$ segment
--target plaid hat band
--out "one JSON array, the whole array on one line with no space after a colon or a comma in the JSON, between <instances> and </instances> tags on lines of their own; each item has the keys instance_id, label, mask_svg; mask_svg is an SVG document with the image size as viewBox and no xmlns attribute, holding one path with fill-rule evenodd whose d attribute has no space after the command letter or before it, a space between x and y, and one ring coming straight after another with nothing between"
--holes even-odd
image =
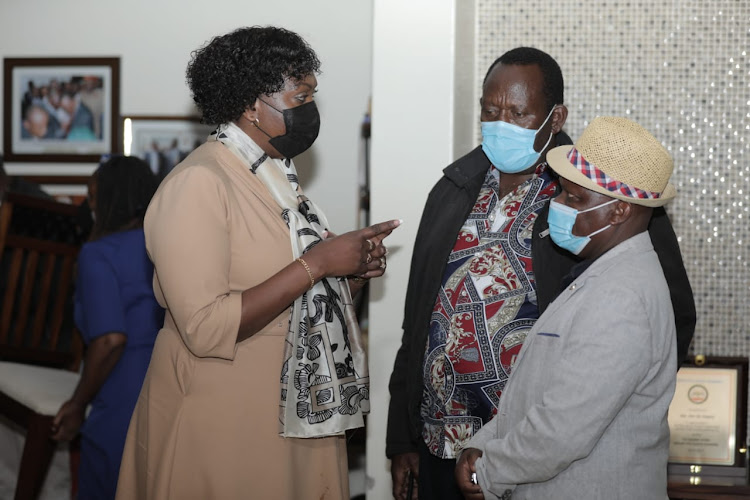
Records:
<instances>
[{"instance_id":1,"label":"plaid hat band","mask_svg":"<svg viewBox=\"0 0 750 500\"><path fill-rule=\"evenodd\" d=\"M593 164L587 161L579 151L573 146L567 154L567 157L570 162L577 170L599 186L611 192L616 193L632 198L645 199L657 199L661 197L661 193L655 192L651 192L636 188L611 178Z\"/></svg>"}]
</instances>

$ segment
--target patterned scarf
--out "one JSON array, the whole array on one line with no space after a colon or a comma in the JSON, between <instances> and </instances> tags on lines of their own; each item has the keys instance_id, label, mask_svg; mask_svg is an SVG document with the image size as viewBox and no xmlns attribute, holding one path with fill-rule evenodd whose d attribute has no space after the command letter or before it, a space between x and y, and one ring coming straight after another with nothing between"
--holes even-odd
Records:
<instances>
[{"instance_id":1,"label":"patterned scarf","mask_svg":"<svg viewBox=\"0 0 750 500\"><path fill-rule=\"evenodd\" d=\"M342 434L345 430L363 426L363 415L369 412L369 378L366 358L347 280L343 277L336 278L328 277L321 280L295 300L292 308L281 371L280 434L285 437L310 438ZM283 210L278 214L287 223L294 258L302 256L321 240L321 235L329 226L322 211L304 195L299 185L295 166L290 159L272 159L234 123L221 125L208 139L220 141L249 167L250 171L260 179Z\"/></svg>"}]
</instances>

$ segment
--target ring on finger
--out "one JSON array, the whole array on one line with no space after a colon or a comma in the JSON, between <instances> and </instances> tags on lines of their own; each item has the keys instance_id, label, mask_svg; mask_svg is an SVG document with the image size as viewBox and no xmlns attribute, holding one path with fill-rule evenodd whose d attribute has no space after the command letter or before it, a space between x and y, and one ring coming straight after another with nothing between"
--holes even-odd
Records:
<instances>
[{"instance_id":1,"label":"ring on finger","mask_svg":"<svg viewBox=\"0 0 750 500\"><path fill-rule=\"evenodd\" d=\"M375 246L375 245L370 239L366 239L366 243L367 242L369 246L368 248L368 252L372 252L374 250Z\"/></svg>"},{"instance_id":2,"label":"ring on finger","mask_svg":"<svg viewBox=\"0 0 750 500\"><path fill-rule=\"evenodd\" d=\"M371 254L368 253L367 256L365 263L368 264L372 261L372 257Z\"/></svg>"},{"instance_id":3,"label":"ring on finger","mask_svg":"<svg viewBox=\"0 0 750 500\"><path fill-rule=\"evenodd\" d=\"M379 264L380 269L385 270L387 265L386 262L387 261L383 258L381 258L380 261L380 266Z\"/></svg>"}]
</instances>

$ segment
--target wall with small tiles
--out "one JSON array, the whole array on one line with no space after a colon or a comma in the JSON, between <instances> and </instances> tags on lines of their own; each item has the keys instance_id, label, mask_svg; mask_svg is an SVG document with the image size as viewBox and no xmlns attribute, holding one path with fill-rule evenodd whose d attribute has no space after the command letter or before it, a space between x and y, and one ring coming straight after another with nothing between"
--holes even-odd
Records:
<instances>
[{"instance_id":1,"label":"wall with small tiles","mask_svg":"<svg viewBox=\"0 0 750 500\"><path fill-rule=\"evenodd\" d=\"M645 126L669 149L676 163L672 180L678 190L678 198L667 206L694 291L698 320L691 353L721 356L750 356L750 88L750 2L734 0L637 0L601 1L561 0L552 3L539 0L511 3L499 0L476 0L476 88L478 93L487 68L503 52L520 45L534 46L552 55L560 64L565 80L565 102L570 112L565 129L574 138L598 115L623 115Z\"/></svg>"}]
</instances>

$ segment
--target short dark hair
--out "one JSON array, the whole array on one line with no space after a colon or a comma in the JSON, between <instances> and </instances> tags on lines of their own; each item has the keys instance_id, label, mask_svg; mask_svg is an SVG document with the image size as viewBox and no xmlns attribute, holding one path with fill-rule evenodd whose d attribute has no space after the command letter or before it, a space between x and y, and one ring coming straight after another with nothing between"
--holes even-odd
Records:
<instances>
[{"instance_id":1,"label":"short dark hair","mask_svg":"<svg viewBox=\"0 0 750 500\"><path fill-rule=\"evenodd\" d=\"M541 69L543 77L543 89L547 111L551 111L553 106L564 103L564 83L561 70L557 62L548 54L538 49L531 47L519 47L510 50L502 55L494 61L488 70L483 81L484 85L493 69L499 64L508 65L536 65Z\"/></svg>"},{"instance_id":2,"label":"short dark hair","mask_svg":"<svg viewBox=\"0 0 750 500\"><path fill-rule=\"evenodd\" d=\"M282 28L253 26L241 28L227 34L215 37L207 44L192 53L186 72L187 80L194 101L202 113L203 123L216 124L237 120L242 114L259 96L277 92L282 89L286 78L300 80L311 74L319 73L320 62L312 48L298 34Z\"/></svg>"},{"instance_id":3,"label":"short dark hair","mask_svg":"<svg viewBox=\"0 0 750 500\"><path fill-rule=\"evenodd\" d=\"M93 175L96 182L95 218L91 239L97 239L112 233L142 227L144 215L158 184L157 179L146 162L136 157L118 155L114 155L98 167Z\"/></svg>"}]
</instances>

